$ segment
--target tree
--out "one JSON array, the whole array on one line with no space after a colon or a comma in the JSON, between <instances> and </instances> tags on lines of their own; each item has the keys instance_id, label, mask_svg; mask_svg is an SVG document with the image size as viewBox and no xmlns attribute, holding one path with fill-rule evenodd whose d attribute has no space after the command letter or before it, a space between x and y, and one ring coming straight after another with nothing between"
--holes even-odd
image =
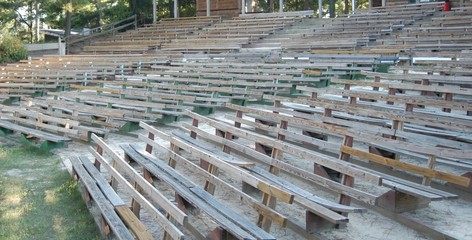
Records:
<instances>
[{"instance_id":1,"label":"tree","mask_svg":"<svg viewBox=\"0 0 472 240\"><path fill-rule=\"evenodd\" d=\"M38 36L39 15L41 14L39 8L40 0L29 0L25 1L15 0L0 0L0 25L3 31L27 41L31 43L40 39L36 38L35 40L34 36Z\"/></svg>"}]
</instances>

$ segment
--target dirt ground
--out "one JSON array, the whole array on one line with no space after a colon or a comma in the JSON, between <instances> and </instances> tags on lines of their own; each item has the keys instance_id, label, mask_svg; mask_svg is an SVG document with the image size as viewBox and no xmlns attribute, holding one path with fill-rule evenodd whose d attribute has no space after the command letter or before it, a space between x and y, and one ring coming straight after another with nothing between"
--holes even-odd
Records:
<instances>
[{"instance_id":1,"label":"dirt ground","mask_svg":"<svg viewBox=\"0 0 472 240\"><path fill-rule=\"evenodd\" d=\"M361 239L365 240L386 239L400 239L404 240L415 239L430 239L425 235L384 216L372 210L368 210L365 214L349 214L350 221L347 226L341 229L326 229L321 231L321 236L330 239ZM428 224L459 239L472 239L472 232L469 227L472 226L472 203L461 198L453 200L447 200L432 202L427 208L418 210L408 213L408 216ZM256 220L257 216L253 210L244 205L231 193L223 189L216 192L216 198L229 205L234 210L245 216L252 221ZM69 158L73 156L88 156L92 159L91 155L88 151L88 145L84 143L73 142L69 144L68 148L57 149L53 151L63 160L64 165L70 172L71 168ZM127 136L115 134L110 134L106 141L114 150L122 154L119 145L123 143L139 143L139 140L134 136ZM279 204L277 208L279 212L285 212L291 219L295 219L302 225L305 218L304 211L291 207L284 211L286 206ZM288 229L281 229L273 223L271 234L280 239L300 239L299 235ZM316 187L294 179L293 182L303 187L321 197L328 199L335 199L335 196L327 193ZM143 212L143 222L151 228L156 237L161 236L161 229L150 219ZM203 228L210 229L213 225L206 216L200 214L199 218L191 220ZM184 119L180 122L164 126L158 126L159 129L169 133L177 128L183 122L191 123L189 119ZM162 187L157 187L172 199L173 192ZM362 183L356 183L360 189L369 189L369 186ZM218 113L211 117L222 118L225 113ZM132 134L144 134L143 130L132 132ZM195 179L196 183L201 186L202 181ZM187 170L177 168L182 172ZM130 198L125 200L130 202Z\"/></svg>"}]
</instances>

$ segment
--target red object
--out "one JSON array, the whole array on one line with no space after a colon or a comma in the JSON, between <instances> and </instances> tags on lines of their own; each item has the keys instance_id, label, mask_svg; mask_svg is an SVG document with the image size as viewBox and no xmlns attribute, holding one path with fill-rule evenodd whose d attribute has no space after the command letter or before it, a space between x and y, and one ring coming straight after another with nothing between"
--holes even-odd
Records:
<instances>
[{"instance_id":1,"label":"red object","mask_svg":"<svg viewBox=\"0 0 472 240\"><path fill-rule=\"evenodd\" d=\"M450 11L451 10L451 6L449 1L446 1L444 4L443 12L444 11Z\"/></svg>"}]
</instances>

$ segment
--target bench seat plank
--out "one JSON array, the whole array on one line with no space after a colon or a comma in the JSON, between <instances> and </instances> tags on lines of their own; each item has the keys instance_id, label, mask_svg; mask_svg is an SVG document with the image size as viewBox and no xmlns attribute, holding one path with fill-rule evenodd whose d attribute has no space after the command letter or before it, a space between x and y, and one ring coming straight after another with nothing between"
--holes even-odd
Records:
<instances>
[{"instance_id":1,"label":"bench seat plank","mask_svg":"<svg viewBox=\"0 0 472 240\"><path fill-rule=\"evenodd\" d=\"M27 135L30 135L53 142L68 142L73 140L71 138L56 135L38 130L18 125L9 121L5 120L0 120L0 127L1 127L15 131L17 131Z\"/></svg>"}]
</instances>

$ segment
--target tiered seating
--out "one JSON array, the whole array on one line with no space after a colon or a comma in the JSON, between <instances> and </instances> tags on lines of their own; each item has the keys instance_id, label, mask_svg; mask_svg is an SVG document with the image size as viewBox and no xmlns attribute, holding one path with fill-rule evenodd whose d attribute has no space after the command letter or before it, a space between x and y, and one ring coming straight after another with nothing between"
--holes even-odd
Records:
<instances>
[{"instance_id":1,"label":"tiered seating","mask_svg":"<svg viewBox=\"0 0 472 240\"><path fill-rule=\"evenodd\" d=\"M141 53L141 54L154 52L160 48L161 44L165 43L184 35L190 35L198 31L202 28L221 21L221 17L215 16L210 17L192 17L172 19L164 19L154 24L150 24L140 28L113 36L106 39L93 42L91 46L84 46L83 50L85 54L98 54L109 53L113 54L126 53Z\"/></svg>"},{"instance_id":2,"label":"tiered seating","mask_svg":"<svg viewBox=\"0 0 472 240\"><path fill-rule=\"evenodd\" d=\"M216 23L199 31L192 35L183 36L173 40L169 43L162 44L162 51L176 51L189 53L194 52L207 52L207 53L232 51L236 52L240 50L243 45L252 43L277 31L301 19L298 17L277 17L266 19L257 19L237 18L237 17L230 20L225 20L220 23Z\"/></svg>"},{"instance_id":3,"label":"tiered seating","mask_svg":"<svg viewBox=\"0 0 472 240\"><path fill-rule=\"evenodd\" d=\"M369 10L359 10L354 14L331 19L313 20L309 26L307 21L306 27L298 28L295 25L293 30L289 28L282 34L278 34L272 38L268 38L255 45L256 48L265 47L273 48L278 46L271 43L279 44L281 51L290 51L305 52L314 49L318 50L325 49L358 49L364 46L370 45L382 36L391 34L412 24L417 21L433 14L440 8L436 3L432 4L423 4L413 5L382 8L373 8Z\"/></svg>"},{"instance_id":4,"label":"tiered seating","mask_svg":"<svg viewBox=\"0 0 472 240\"><path fill-rule=\"evenodd\" d=\"M283 170L298 176L310 176L310 170L303 166L308 166L302 161L315 161L315 173L333 180L339 179L339 172L349 176L342 177L341 183L353 188L354 178L357 185L364 185L363 181L367 181L366 176L353 174L357 170L366 171L382 178L382 186L396 190L392 191L382 188L382 194L376 196L374 201L360 200L373 206L378 206L399 212L411 210L417 207L424 207L429 201L454 197L454 194L439 191L389 175L389 170L384 173L378 172L375 163L382 164L434 178L455 182L466 187L470 185L470 179L439 170L428 170L427 168L382 157L365 151L363 145L378 146L394 145L403 150L402 154L407 154L408 150L413 151L419 151L409 143L403 145L389 134L392 130L373 126L366 121L362 122L362 117L354 114L351 119L348 114L343 114L343 109L329 108L335 104L329 105L315 99L293 99L280 97L266 96L282 105L264 110L229 105L230 108L238 111L236 117L226 115L225 118L236 123L236 126L247 125L247 131L262 133L273 139L283 140L283 144L258 137L255 133L249 134L252 140L256 140L256 150L269 154L274 154L273 150L277 145L284 146L284 152L296 155L304 155L297 161L291 160L277 165L272 161L273 167L281 165ZM349 170L326 165L328 160L334 161L333 154L341 160L350 161ZM410 203L400 201L396 203L386 201L385 197L390 194L397 194L407 196L402 200L410 199ZM404 133L397 130L394 136L403 137L409 142L423 137L419 135ZM350 190L346 195L359 200L359 191ZM370 164L354 161L357 157L371 162ZM431 148L427 154L434 154L434 148ZM316 104L317 108L307 107ZM423 198L429 200L425 202L420 200ZM349 200L345 199L345 204L349 204ZM308 157L315 153L315 158ZM330 186L331 190L336 189L334 186ZM415 200L411 196L421 198ZM290 146L296 149L288 150ZM344 193L338 189L337 193ZM240 137L242 131L236 136ZM458 155L463 154L457 150ZM320 184L326 188L325 183ZM305 148L296 150L297 147ZM369 170L363 167L373 168Z\"/></svg>"},{"instance_id":5,"label":"tiered seating","mask_svg":"<svg viewBox=\"0 0 472 240\"><path fill-rule=\"evenodd\" d=\"M472 15L470 9L466 8L462 10L460 8L453 11L443 12L427 21L417 22L417 23L398 32L387 38L377 41L380 46L377 47L403 49L413 51L460 51L464 49L470 49L472 45L470 44L472 37L470 34L472 19Z\"/></svg>"},{"instance_id":6,"label":"tiered seating","mask_svg":"<svg viewBox=\"0 0 472 240\"><path fill-rule=\"evenodd\" d=\"M167 162L178 170L184 167L206 179L205 188L210 194L215 194L217 190L224 186L234 185L234 181L242 182L243 190L252 189L263 192L265 200L258 202L250 192L243 193L233 187L229 187L239 194L245 202L251 202L253 207L258 211L258 225L267 231L271 229L271 221L283 227L287 225L295 229L305 229L297 225L297 221L288 212L281 213L276 211L275 204L277 198L280 202L278 204L294 202L293 210L298 211L304 209L322 216L335 223L341 223L346 222L347 218L329 209L344 212L357 212L364 211L360 208L344 206L335 203L318 197L312 193L289 183L285 180L269 173L261 168L253 165L252 160L248 161L243 157L235 153L240 151L237 147L233 148L231 143L223 143L222 151L205 140L212 135L196 127L191 130L190 136L178 131L170 136L144 124L141 125L151 134L146 134L171 143L171 148L164 148L160 141L154 141L144 136L140 137L150 146L157 147L157 152L170 152ZM193 126L199 126L209 124L217 129L216 134L210 141L231 141L232 132L223 127L213 125L210 120L200 115L188 112L193 119ZM192 162L194 158L200 159L200 164L207 172L199 168ZM219 173L231 178L232 182L219 177ZM250 153L251 149L247 148L247 153L260 158L257 152ZM185 130L192 126L184 123ZM190 153L190 157L185 157L184 152ZM299 235L306 236L303 230ZM162 160L154 160L160 163ZM125 154L129 151L125 149Z\"/></svg>"},{"instance_id":7,"label":"tiered seating","mask_svg":"<svg viewBox=\"0 0 472 240\"><path fill-rule=\"evenodd\" d=\"M125 160L110 149L108 145L95 135L92 136L93 140L98 145L97 149L90 148L90 151L93 155L95 159L94 163L85 156L70 159L73 166L73 175L75 179L80 180L82 188L83 198L89 204L93 203L100 210L100 214L97 214L97 223L104 236L113 237L120 239L154 239L160 236L162 238L183 239L184 233L175 225L185 225L189 224L187 214L178 208L164 196L162 192L153 187L148 181L135 170L129 166ZM127 206L124 199L118 195L118 186L120 186L120 193L123 193L132 198L131 208ZM151 220L145 223L140 218L140 211L142 207ZM106 169L111 178L111 186L101 173L101 167ZM157 236L152 232L156 228L156 224L163 229ZM154 201L160 205L161 209L159 209L149 201ZM164 215L162 212L164 208Z\"/></svg>"}]
</instances>

